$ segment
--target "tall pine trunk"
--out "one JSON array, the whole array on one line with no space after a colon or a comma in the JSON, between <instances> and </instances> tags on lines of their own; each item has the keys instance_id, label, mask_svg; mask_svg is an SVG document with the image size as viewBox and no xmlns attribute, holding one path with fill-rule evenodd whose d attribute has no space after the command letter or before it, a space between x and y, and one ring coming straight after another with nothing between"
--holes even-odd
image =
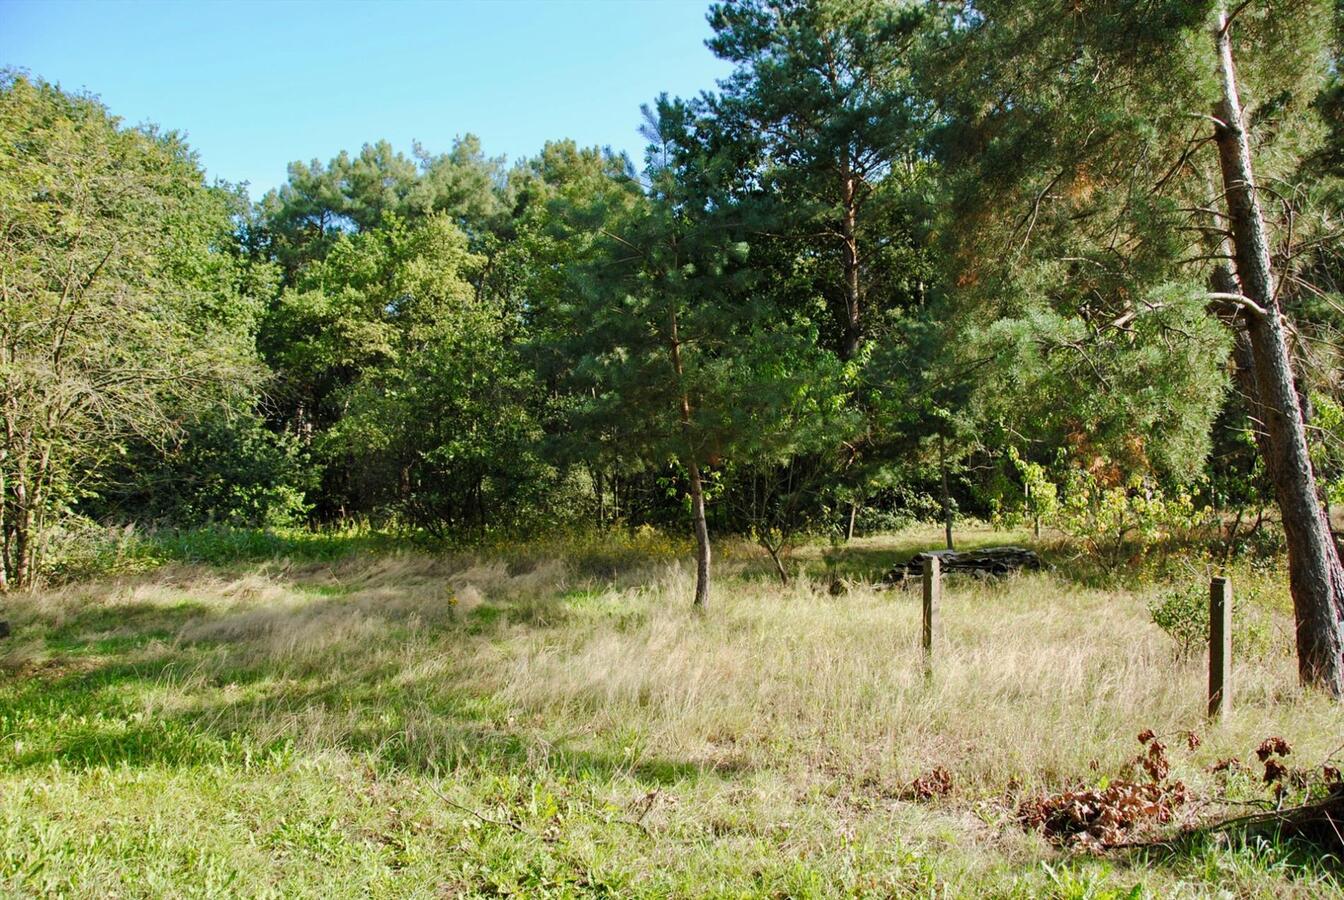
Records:
<instances>
[{"instance_id":1,"label":"tall pine trunk","mask_svg":"<svg viewBox=\"0 0 1344 900\"><path fill-rule=\"evenodd\" d=\"M690 475L690 490L694 528L697 544L697 565L695 594L693 604L698 609L703 609L709 604L711 549L706 517L704 495L699 466L692 456L688 460L688 467Z\"/></svg>"},{"instance_id":2,"label":"tall pine trunk","mask_svg":"<svg viewBox=\"0 0 1344 900\"><path fill-rule=\"evenodd\" d=\"M855 176L847 171L843 176L842 193L843 217L841 223L843 246L844 291L846 310L844 339L841 351L841 359L851 359L858 351L862 336L860 270L857 230L857 188Z\"/></svg>"},{"instance_id":3,"label":"tall pine trunk","mask_svg":"<svg viewBox=\"0 0 1344 900\"><path fill-rule=\"evenodd\" d=\"M697 542L697 572L695 594L693 604L696 609L703 610L708 604L710 589L710 574L711 550L706 518L703 485L693 437L692 413L689 395L684 383L684 370L675 305L670 304L669 311L671 361L678 383L681 423L686 446L685 463L690 475L690 495L694 530Z\"/></svg>"},{"instance_id":4,"label":"tall pine trunk","mask_svg":"<svg viewBox=\"0 0 1344 900\"><path fill-rule=\"evenodd\" d=\"M1322 509L1308 452L1304 421L1295 383L1271 265L1270 249L1253 176L1250 151L1239 96L1226 13L1220 13L1214 31L1222 88L1215 115L1219 122L1215 131L1240 293L1260 308L1242 311L1254 378L1245 379L1257 391L1264 432L1261 446L1281 514L1288 551L1300 679L1306 684L1319 687L1344 698L1344 570Z\"/></svg>"}]
</instances>

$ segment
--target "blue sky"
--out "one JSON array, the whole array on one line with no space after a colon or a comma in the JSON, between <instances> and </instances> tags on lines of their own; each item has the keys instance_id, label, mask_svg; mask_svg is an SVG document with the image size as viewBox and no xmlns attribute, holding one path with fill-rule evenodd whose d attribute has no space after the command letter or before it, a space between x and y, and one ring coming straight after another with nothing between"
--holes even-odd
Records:
<instances>
[{"instance_id":1,"label":"blue sky","mask_svg":"<svg viewBox=\"0 0 1344 900\"><path fill-rule=\"evenodd\" d=\"M642 157L639 106L663 91L688 97L713 86L729 69L705 48L707 0L454 0L370 3L281 0L274 2L80 2L0 0L0 65L21 67L70 89L89 89L129 123L149 121L185 132L211 177L250 182L253 198L283 181L289 160L330 157L384 137L406 153L416 138L433 152L447 150L455 136L469 132L480 135L486 153L514 158L536 152L547 139L570 137L585 145L606 145Z\"/></svg>"}]
</instances>

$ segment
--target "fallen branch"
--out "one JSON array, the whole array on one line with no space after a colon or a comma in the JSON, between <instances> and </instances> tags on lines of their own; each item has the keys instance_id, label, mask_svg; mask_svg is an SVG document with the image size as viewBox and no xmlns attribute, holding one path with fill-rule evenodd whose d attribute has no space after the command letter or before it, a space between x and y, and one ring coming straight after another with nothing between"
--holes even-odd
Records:
<instances>
[{"instance_id":1,"label":"fallen branch","mask_svg":"<svg viewBox=\"0 0 1344 900\"><path fill-rule=\"evenodd\" d=\"M448 797L433 784L427 783L430 788L443 802L452 807L473 816L484 823L500 827L509 828L521 834L534 838L541 839L538 835L527 829L513 822L505 820L498 820L487 816L477 810L459 803Z\"/></svg>"},{"instance_id":2,"label":"fallen branch","mask_svg":"<svg viewBox=\"0 0 1344 900\"><path fill-rule=\"evenodd\" d=\"M1252 834L1273 834L1279 837L1301 838L1324 847L1331 847L1337 852L1344 853L1344 784L1338 784L1324 798L1298 806L1273 810L1237 817L1191 830L1189 836L1236 831Z\"/></svg>"},{"instance_id":3,"label":"fallen branch","mask_svg":"<svg viewBox=\"0 0 1344 900\"><path fill-rule=\"evenodd\" d=\"M1344 854L1344 784L1336 784L1325 797L1298 806L1252 813L1200 826L1188 827L1173 835L1158 839L1110 843L1105 845L1106 850L1160 849L1173 850L1194 840L1216 834L1236 833L1304 840L1336 854Z\"/></svg>"}]
</instances>

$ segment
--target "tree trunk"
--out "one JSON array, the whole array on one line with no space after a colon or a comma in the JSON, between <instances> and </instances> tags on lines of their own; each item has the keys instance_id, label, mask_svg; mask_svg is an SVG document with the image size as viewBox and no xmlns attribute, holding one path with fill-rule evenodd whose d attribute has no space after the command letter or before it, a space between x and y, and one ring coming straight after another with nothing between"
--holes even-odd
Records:
<instances>
[{"instance_id":1,"label":"tree trunk","mask_svg":"<svg viewBox=\"0 0 1344 900\"><path fill-rule=\"evenodd\" d=\"M22 590L29 586L30 574L32 516L24 471L20 470L14 477L14 501L12 519L13 544L12 549L12 568L9 581L13 588Z\"/></svg>"},{"instance_id":2,"label":"tree trunk","mask_svg":"<svg viewBox=\"0 0 1344 900\"><path fill-rule=\"evenodd\" d=\"M11 582L16 589L23 589L29 586L30 579L30 537L28 529L24 522L26 515L21 514L16 516L14 548L14 558Z\"/></svg>"},{"instance_id":3,"label":"tree trunk","mask_svg":"<svg viewBox=\"0 0 1344 900\"><path fill-rule=\"evenodd\" d=\"M846 309L845 334L841 354L842 359L851 359L856 353L860 344L861 327L859 254L857 240L857 190L854 176L846 171L842 191L844 211L841 225L844 248L843 266L845 282L844 286Z\"/></svg>"},{"instance_id":4,"label":"tree trunk","mask_svg":"<svg viewBox=\"0 0 1344 900\"><path fill-rule=\"evenodd\" d=\"M8 552L10 524L5 515L7 501L8 482L6 476L5 467L8 462L8 453L7 449L0 448L0 593L7 593L9 589L9 557Z\"/></svg>"},{"instance_id":5,"label":"tree trunk","mask_svg":"<svg viewBox=\"0 0 1344 900\"><path fill-rule=\"evenodd\" d=\"M698 609L703 609L707 606L709 597L711 550L706 518L704 495L699 466L691 456L688 460L688 467L690 474L690 490L695 534L697 542L697 570L694 606Z\"/></svg>"},{"instance_id":6,"label":"tree trunk","mask_svg":"<svg viewBox=\"0 0 1344 900\"><path fill-rule=\"evenodd\" d=\"M856 527L857 514L859 507L859 501L855 499L851 501L850 508L845 535L845 541L848 542L853 539Z\"/></svg>"},{"instance_id":7,"label":"tree trunk","mask_svg":"<svg viewBox=\"0 0 1344 900\"><path fill-rule=\"evenodd\" d=\"M1024 496L1027 502L1027 506L1031 510L1032 516L1032 524L1034 537L1040 538L1040 517L1038 512L1032 503L1032 494L1031 483L1027 482L1024 486Z\"/></svg>"},{"instance_id":8,"label":"tree trunk","mask_svg":"<svg viewBox=\"0 0 1344 900\"><path fill-rule=\"evenodd\" d=\"M945 436L940 433L939 440L941 487L946 549L954 550L953 533L953 514L951 503L945 440Z\"/></svg>"},{"instance_id":9,"label":"tree trunk","mask_svg":"<svg viewBox=\"0 0 1344 900\"><path fill-rule=\"evenodd\" d=\"M1300 678L1304 684L1320 687L1337 697L1344 697L1344 571L1322 511L1311 463L1271 266L1269 245L1253 175L1249 145L1244 126L1225 11L1220 13L1213 33L1220 61L1222 94L1214 113L1219 122L1215 130L1240 292L1262 310L1244 309L1245 333L1262 413L1265 439L1261 446L1281 514L1288 551Z\"/></svg>"},{"instance_id":10,"label":"tree trunk","mask_svg":"<svg viewBox=\"0 0 1344 900\"><path fill-rule=\"evenodd\" d=\"M789 585L789 577L786 569L782 564L781 553L782 547L776 547L767 542L763 541L762 544L767 551L774 565L777 574L780 579L782 584Z\"/></svg>"},{"instance_id":11,"label":"tree trunk","mask_svg":"<svg viewBox=\"0 0 1344 900\"><path fill-rule=\"evenodd\" d=\"M605 523L604 488L601 469L594 466L592 470L595 495L596 499L596 523L599 531L604 527Z\"/></svg>"},{"instance_id":12,"label":"tree trunk","mask_svg":"<svg viewBox=\"0 0 1344 900\"><path fill-rule=\"evenodd\" d=\"M703 610L707 607L710 590L710 574L711 550L706 518L703 486L694 441L690 399L684 384L684 371L675 306L669 304L670 343L671 360L678 384L682 431L687 444L685 463L689 471L693 522L697 545L697 578L693 604L696 609Z\"/></svg>"}]
</instances>

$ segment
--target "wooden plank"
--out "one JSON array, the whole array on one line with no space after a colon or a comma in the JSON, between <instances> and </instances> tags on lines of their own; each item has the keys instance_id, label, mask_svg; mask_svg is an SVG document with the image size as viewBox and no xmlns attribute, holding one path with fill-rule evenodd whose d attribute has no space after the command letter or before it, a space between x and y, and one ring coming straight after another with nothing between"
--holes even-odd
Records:
<instances>
[{"instance_id":1,"label":"wooden plank","mask_svg":"<svg viewBox=\"0 0 1344 900\"><path fill-rule=\"evenodd\" d=\"M931 674L934 642L937 632L937 610L941 597L941 566L938 556L928 556L924 561L922 577L923 581L923 625L922 642L926 672Z\"/></svg>"},{"instance_id":2,"label":"wooden plank","mask_svg":"<svg viewBox=\"0 0 1344 900\"><path fill-rule=\"evenodd\" d=\"M1224 577L1213 577L1210 583L1210 602L1208 716L1215 717L1231 712L1231 662L1232 652L1231 641L1232 633L1231 622L1232 596L1230 580Z\"/></svg>"}]
</instances>

